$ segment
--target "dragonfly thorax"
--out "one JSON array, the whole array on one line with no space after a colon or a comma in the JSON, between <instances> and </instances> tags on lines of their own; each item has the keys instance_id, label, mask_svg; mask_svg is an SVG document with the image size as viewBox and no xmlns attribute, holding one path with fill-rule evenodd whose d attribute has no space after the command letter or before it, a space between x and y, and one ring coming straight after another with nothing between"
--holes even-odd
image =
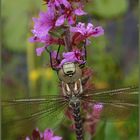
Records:
<instances>
[{"instance_id":1,"label":"dragonfly thorax","mask_svg":"<svg viewBox=\"0 0 140 140\"><path fill-rule=\"evenodd\" d=\"M74 96L74 95L70 97L69 100L69 107L73 108L81 106L80 105L80 98L79 100L78 96Z\"/></svg>"},{"instance_id":2,"label":"dragonfly thorax","mask_svg":"<svg viewBox=\"0 0 140 140\"><path fill-rule=\"evenodd\" d=\"M83 89L81 81L81 79L78 80L74 83L68 84L62 81L62 85L63 95L68 97L72 97L81 95L83 93Z\"/></svg>"}]
</instances>

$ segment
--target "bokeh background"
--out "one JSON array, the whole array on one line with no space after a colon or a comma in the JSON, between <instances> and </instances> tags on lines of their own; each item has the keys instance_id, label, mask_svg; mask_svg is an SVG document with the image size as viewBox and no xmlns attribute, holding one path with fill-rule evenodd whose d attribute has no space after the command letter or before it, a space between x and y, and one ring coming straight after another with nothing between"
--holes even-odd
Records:
<instances>
[{"instance_id":1,"label":"bokeh background","mask_svg":"<svg viewBox=\"0 0 140 140\"><path fill-rule=\"evenodd\" d=\"M116 88L125 86L134 85L138 84L138 0L89 0L89 3L85 6L85 10L90 14L79 19L79 21L86 22L92 22L95 26L99 25L103 26L105 31L105 35L98 38L93 38L89 47L88 48L88 58L87 63L93 70L93 82L97 88ZM57 94L59 90L58 85L58 79L56 74L49 66L49 59L48 54L44 53L41 57L36 56L35 52L36 44L32 44L28 42L28 38L32 36L31 31L33 26L32 17L37 17L39 12L45 10L46 7L41 0L16 0L12 1L6 0L2 0L2 70L2 99L9 99L19 97L36 96L48 94ZM103 123L99 126L96 134L94 140L134 140L138 139L138 118L137 113L130 118L129 123L125 122L121 123ZM8 130L2 127L2 136L3 140L15 140L19 138L19 136L13 136L9 131L6 135L5 132ZM64 140L74 139L74 133L70 134L68 129L62 129L60 134L65 134ZM2 121L6 120L3 113L3 115ZM15 131L19 131L15 127ZM19 134L24 130L20 130ZM68 132L69 138L67 135Z\"/></svg>"}]
</instances>

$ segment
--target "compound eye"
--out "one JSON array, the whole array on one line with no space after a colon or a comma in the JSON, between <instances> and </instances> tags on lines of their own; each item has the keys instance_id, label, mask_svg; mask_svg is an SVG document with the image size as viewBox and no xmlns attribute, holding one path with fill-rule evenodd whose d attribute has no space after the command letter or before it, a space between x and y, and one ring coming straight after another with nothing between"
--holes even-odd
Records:
<instances>
[{"instance_id":1,"label":"compound eye","mask_svg":"<svg viewBox=\"0 0 140 140\"><path fill-rule=\"evenodd\" d=\"M69 63L65 63L63 66L64 75L65 74L71 76L75 73L76 70L75 65L74 63L68 62Z\"/></svg>"}]
</instances>

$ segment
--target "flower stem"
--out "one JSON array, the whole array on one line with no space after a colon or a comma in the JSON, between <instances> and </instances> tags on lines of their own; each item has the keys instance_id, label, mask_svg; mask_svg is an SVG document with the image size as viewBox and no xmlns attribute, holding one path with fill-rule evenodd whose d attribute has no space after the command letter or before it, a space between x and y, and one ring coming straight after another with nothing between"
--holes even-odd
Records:
<instances>
[{"instance_id":1,"label":"flower stem","mask_svg":"<svg viewBox=\"0 0 140 140\"><path fill-rule=\"evenodd\" d=\"M64 40L65 46L65 50L68 52L72 51L71 41L70 28L69 26L64 26L66 27L64 35Z\"/></svg>"}]
</instances>

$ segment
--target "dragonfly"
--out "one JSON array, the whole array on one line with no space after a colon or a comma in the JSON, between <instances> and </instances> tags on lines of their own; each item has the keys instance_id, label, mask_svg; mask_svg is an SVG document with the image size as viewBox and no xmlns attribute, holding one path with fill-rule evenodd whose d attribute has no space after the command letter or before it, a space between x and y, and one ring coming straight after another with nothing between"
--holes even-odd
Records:
<instances>
[{"instance_id":1,"label":"dragonfly","mask_svg":"<svg viewBox=\"0 0 140 140\"><path fill-rule=\"evenodd\" d=\"M138 86L131 86L115 89L110 90L106 89L94 90L96 89L89 89L91 90L85 88L85 84L89 79L89 77L83 77L82 71L83 67L77 63L73 62L66 62L62 67L57 73L60 80L61 81L62 93L58 95L45 95L40 97L28 98L8 100L2 100L2 114L7 114L3 117L9 121L3 122L3 127L7 127L6 131L2 134L5 135L9 132L7 131L14 131L11 133L15 133L13 128L18 126L23 126L28 130L29 125L30 127L30 122L34 122L34 123L38 120L43 123L36 124L38 128L40 125L45 127L43 128L50 127L55 128L66 119L67 113L66 115L67 110L71 115L74 123L74 128L77 140L84 140L84 123L87 121L84 118L84 114L82 110L88 111L88 109L84 106L89 104L93 106L97 105L101 105L103 107L101 111L100 117L94 119L101 119L120 120L124 119L132 113L134 109L137 109L138 103ZM23 115L16 116L14 112L9 111L14 107L16 108L14 109ZM10 130L7 128L10 126L12 126Z\"/></svg>"}]
</instances>

